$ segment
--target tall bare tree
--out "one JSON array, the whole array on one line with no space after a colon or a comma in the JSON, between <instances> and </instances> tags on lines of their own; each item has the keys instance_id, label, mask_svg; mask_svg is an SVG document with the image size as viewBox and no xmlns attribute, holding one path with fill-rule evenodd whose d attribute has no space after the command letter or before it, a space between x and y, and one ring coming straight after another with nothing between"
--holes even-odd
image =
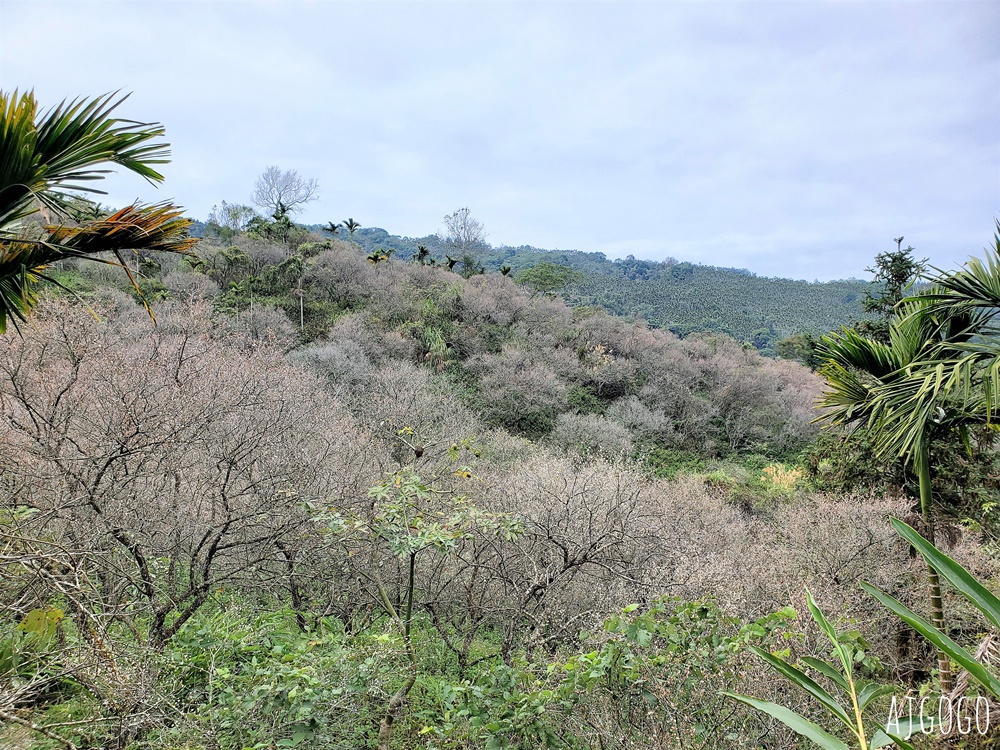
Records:
<instances>
[{"instance_id":1,"label":"tall bare tree","mask_svg":"<svg viewBox=\"0 0 1000 750\"><path fill-rule=\"evenodd\" d=\"M252 197L253 204L274 214L296 213L305 204L318 198L318 182L314 179L305 179L295 170L282 170L272 165L267 168L256 181Z\"/></svg>"},{"instance_id":2,"label":"tall bare tree","mask_svg":"<svg viewBox=\"0 0 1000 750\"><path fill-rule=\"evenodd\" d=\"M478 258L479 252L486 247L485 239L487 235L481 222L473 217L468 207L457 209L454 213L444 216L446 233L443 239L448 246L455 250L456 260L462 264L462 274L468 277L481 270Z\"/></svg>"}]
</instances>

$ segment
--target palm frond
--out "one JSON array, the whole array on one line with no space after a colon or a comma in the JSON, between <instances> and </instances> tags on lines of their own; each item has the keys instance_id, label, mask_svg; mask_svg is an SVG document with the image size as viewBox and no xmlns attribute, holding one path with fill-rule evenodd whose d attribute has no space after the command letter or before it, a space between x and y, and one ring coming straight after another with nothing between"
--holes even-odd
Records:
<instances>
[{"instance_id":1,"label":"palm frond","mask_svg":"<svg viewBox=\"0 0 1000 750\"><path fill-rule=\"evenodd\" d=\"M71 213L73 192L104 193L91 185L111 171L106 165L123 167L155 184L164 179L155 167L168 161L170 145L159 140L165 134L162 125L115 118L112 113L129 97L116 92L93 98L64 101L40 115L33 92L0 93L0 333L5 332L8 320L24 320L37 301L36 286L39 281L56 282L44 272L49 263L69 258L83 258L121 266L138 292L139 288L121 254L127 251L154 250L186 254L196 241L186 235L190 222L182 217L179 209L168 203L129 206L107 217L85 222L79 227L47 226L44 235L27 233L20 222L43 206L61 217ZM109 252L114 259L100 257Z\"/></svg>"},{"instance_id":2,"label":"palm frond","mask_svg":"<svg viewBox=\"0 0 1000 750\"><path fill-rule=\"evenodd\" d=\"M47 266L55 262L71 258L82 258L121 266L138 292L138 285L122 255L126 251L157 251L187 254L198 241L187 234L191 221L182 217L181 210L169 203L145 206L135 204L104 218L77 227L47 226L48 236L41 240L0 240L0 334L5 332L8 319L23 320L37 301L35 286L39 280L52 280L43 274ZM117 261L99 257L102 253L110 253Z\"/></svg>"},{"instance_id":3,"label":"palm frond","mask_svg":"<svg viewBox=\"0 0 1000 750\"><path fill-rule=\"evenodd\" d=\"M949 273L939 271L935 282L937 286L928 296L932 299L937 307L947 307L964 303L991 310L994 314L1000 310L1000 221L998 221L994 241L994 246L985 248L985 259L973 258L966 262L961 270Z\"/></svg>"},{"instance_id":4,"label":"palm frond","mask_svg":"<svg viewBox=\"0 0 1000 750\"><path fill-rule=\"evenodd\" d=\"M78 257L106 251L116 253L126 250L144 250L181 253L187 253L198 241L186 235L192 221L183 217L180 209L169 203L149 205L133 204L105 218L93 221L78 227L51 226L47 228L50 233L46 244L67 257Z\"/></svg>"},{"instance_id":5,"label":"palm frond","mask_svg":"<svg viewBox=\"0 0 1000 750\"><path fill-rule=\"evenodd\" d=\"M821 357L846 369L852 369L869 374L873 378L880 379L898 370L900 366L891 347L864 336L856 330L844 328L839 332L828 334L821 339L818 350Z\"/></svg>"},{"instance_id":6,"label":"palm frond","mask_svg":"<svg viewBox=\"0 0 1000 750\"><path fill-rule=\"evenodd\" d=\"M154 166L169 161L169 143L152 142L164 135L164 128L156 123L144 123L111 117L112 113L129 97L115 92L89 100L81 99L61 103L40 116L32 91L20 94L16 91L11 94L0 93L0 111L4 119L0 127L0 227L5 228L33 212L35 200L58 212L65 212L67 196L64 191L80 191L104 194L89 184L102 178L112 170L98 167L103 164L117 164L156 184L164 179Z\"/></svg>"}]
</instances>

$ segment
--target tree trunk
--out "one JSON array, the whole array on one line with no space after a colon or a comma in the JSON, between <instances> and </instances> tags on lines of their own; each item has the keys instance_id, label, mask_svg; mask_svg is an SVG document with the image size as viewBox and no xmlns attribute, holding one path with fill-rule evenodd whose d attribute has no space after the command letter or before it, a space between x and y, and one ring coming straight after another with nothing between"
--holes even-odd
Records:
<instances>
[{"instance_id":1,"label":"tree trunk","mask_svg":"<svg viewBox=\"0 0 1000 750\"><path fill-rule=\"evenodd\" d=\"M409 676L400 689L394 694L389 703L380 724L378 738L378 750L389 750L392 726L395 720L397 713L401 708L409 692L416 680L416 663L408 637L406 645L410 663L408 668Z\"/></svg>"},{"instance_id":2,"label":"tree trunk","mask_svg":"<svg viewBox=\"0 0 1000 750\"><path fill-rule=\"evenodd\" d=\"M388 595L379 581L379 593L390 614L401 626L408 663L407 670L409 674L405 682L396 693L392 696L380 723L378 738L378 750L389 750L392 726L396 718L417 678L417 664L411 641L412 610L415 573L415 561L416 553L409 553L409 563L407 593L402 619L399 618L398 611L389 604Z\"/></svg>"},{"instance_id":3,"label":"tree trunk","mask_svg":"<svg viewBox=\"0 0 1000 750\"><path fill-rule=\"evenodd\" d=\"M935 544L933 518L931 509L932 499L929 447L925 445L921 448L916 461L919 481L921 514L927 531L928 541ZM928 563L928 576L932 624L940 631L945 632L942 595L938 573ZM942 693L947 695L951 692L952 686L950 662L949 658L944 652L938 651L939 678Z\"/></svg>"}]
</instances>

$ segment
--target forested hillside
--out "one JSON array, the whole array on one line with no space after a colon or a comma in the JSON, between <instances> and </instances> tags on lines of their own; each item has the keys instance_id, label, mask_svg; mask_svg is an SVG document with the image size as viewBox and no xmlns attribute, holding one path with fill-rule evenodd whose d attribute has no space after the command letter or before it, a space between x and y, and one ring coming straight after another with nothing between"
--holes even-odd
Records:
<instances>
[{"instance_id":1,"label":"forested hillside","mask_svg":"<svg viewBox=\"0 0 1000 750\"><path fill-rule=\"evenodd\" d=\"M3 746L41 749L52 735L82 747L169 749L181 747L445 748L506 747L636 747L654 737L661 747L752 748L763 735L791 746L787 730L719 693L731 688L812 710L799 696L786 692L743 647L748 644L820 655L812 639L787 635L809 626L791 612L806 582L828 609L857 617L857 636L897 668L890 618L855 588L862 575L893 591L913 577L906 551L885 525L886 514L906 510L897 499L810 496L793 468L769 462L756 471L759 490L735 495L723 470L657 480L620 452L581 454L552 443L531 443L488 422L521 418L521 404L510 395L522 370L543 403L561 394L560 377L522 348L508 350L516 366L490 375L487 351L469 356L470 408L431 352L405 330L380 332L393 308L373 300L367 315L348 314L325 341L285 355L295 328L275 309L212 314L205 276L179 271L167 283L179 301L158 304L156 328L128 295L102 293L92 300L100 323L73 304L47 304L27 336L0 340L0 402L10 426L1 433L5 506L0 536L5 562L0 664L7 687L3 716L30 721L47 735L15 722L0 728ZM726 352L703 342L691 353L654 340L663 373L706 370ZM565 427L613 444L630 433L608 421L597 435ZM515 316L537 328L540 315L559 313L547 305ZM985 566L974 546L952 552ZM650 408L623 396L642 415Z\"/></svg>"},{"instance_id":2,"label":"forested hillside","mask_svg":"<svg viewBox=\"0 0 1000 750\"><path fill-rule=\"evenodd\" d=\"M942 553L887 518L903 516L949 540L943 575L981 607L992 602L970 576L993 577L996 558L977 538L997 527L991 402L976 369L997 370L990 321L997 308L994 260L954 280L947 294L895 308L920 265L899 248L900 272L884 283L870 337L850 331L823 341L824 377L793 361L773 359L719 331L676 333L560 298L587 288L571 257L594 278L608 277L601 257L520 250L489 254L465 209L451 216L471 231L435 248L417 242L411 255L371 240L352 219L323 233L293 223L280 200L270 219L236 207L234 225L212 225L195 250L179 211L166 203L107 212L86 201L46 196L65 224L39 223L37 194L104 161L108 152L155 181L157 127L106 120L112 98L54 113L35 139L35 101L29 93L13 104L12 131L27 153L50 132L69 133L62 158L10 161L16 176L0 211L0 320L17 328L0 337L0 602L0 745L18 750L176 750L570 748L583 750L803 748L829 712L866 747L897 689L930 684L933 654L902 622L931 639L945 627L943 587L913 557ZM610 272L691 282L703 269L629 262ZM940 379L934 358L953 363L969 396L937 395L920 378ZM808 665L853 706L854 718L794 664ZM817 415L844 427L865 419L859 436L838 429L818 440ZM941 690L951 690L952 667L946 654L936 661ZM976 670L954 642L938 639L942 649ZM79 137L102 139L102 148L73 149ZM967 641L972 625L950 630ZM831 644L841 667L826 663Z\"/></svg>"},{"instance_id":3,"label":"forested hillside","mask_svg":"<svg viewBox=\"0 0 1000 750\"><path fill-rule=\"evenodd\" d=\"M780 702L819 721L818 708L776 681L746 646L824 656L815 626L787 606L803 608L803 586L850 624L844 635L871 677L919 679L930 654L897 634L891 615L856 588L861 576L923 608L911 560L884 520L909 508L896 492L816 494L817 481L863 488L870 455L857 462L854 485L829 465L850 454L814 446L820 377L795 362L772 359L718 332L682 337L590 307L571 307L518 272L463 275L422 258L406 260L277 220L199 245L196 255L142 251L132 272L156 316L155 327L120 268L69 260L51 272L58 283L22 335L0 338L0 403L10 427L0 434L6 498L0 541L8 566L0 591L10 604L0 637L0 667L14 692L0 710L15 723L0 735L9 746L41 749L48 738L66 745L162 750L179 747L453 748L636 747L732 748L799 747L790 729L721 693L734 690ZM949 551L979 573L991 572L994 564L969 537Z\"/></svg>"},{"instance_id":4,"label":"forested hillside","mask_svg":"<svg viewBox=\"0 0 1000 750\"><path fill-rule=\"evenodd\" d=\"M616 314L640 317L661 328L665 328L683 336L695 331L719 331L751 344L760 350L773 355L778 340L800 333L821 335L860 318L867 284L853 280L817 283L762 277L743 271L682 263L646 268L644 262L614 262L615 268L605 273L587 275L573 290L574 303L599 305Z\"/></svg>"},{"instance_id":5,"label":"forested hillside","mask_svg":"<svg viewBox=\"0 0 1000 750\"><path fill-rule=\"evenodd\" d=\"M819 379L797 363L768 359L723 335L699 334L683 338L588 307L571 307L559 298L522 288L512 277L490 272L465 278L449 269L393 258L376 262L353 242L315 237L292 247L242 234L228 248L203 242L193 264L164 256L144 258L142 287L148 295L171 299L200 299L240 325L277 338L292 356L343 387L357 388L391 367L440 381L455 400L489 426L566 448L631 456L659 451L677 451L706 459L754 453L776 458L793 456L813 438L812 403L819 391ZM59 279L80 294L98 294L113 277L103 268L82 268ZM414 424L415 440L422 441L421 426Z\"/></svg>"},{"instance_id":6,"label":"forested hillside","mask_svg":"<svg viewBox=\"0 0 1000 750\"><path fill-rule=\"evenodd\" d=\"M599 306L617 315L640 318L657 328L667 329L682 337L694 332L721 332L773 356L779 340L798 334L821 335L863 317L862 302L871 285L856 279L826 282L815 282L758 276L747 270L698 265L671 259L660 262L632 258L609 260L601 253L536 249L530 246L492 247L483 243L476 255L484 270L497 271L506 266L513 275L544 262L564 266L582 274L561 291L570 304ZM402 260L414 257L421 245L443 262L452 249L442 237L435 235L419 238L398 237L378 228L360 228L350 238L370 253L386 249ZM323 228L317 225L309 228L319 233Z\"/></svg>"}]
</instances>

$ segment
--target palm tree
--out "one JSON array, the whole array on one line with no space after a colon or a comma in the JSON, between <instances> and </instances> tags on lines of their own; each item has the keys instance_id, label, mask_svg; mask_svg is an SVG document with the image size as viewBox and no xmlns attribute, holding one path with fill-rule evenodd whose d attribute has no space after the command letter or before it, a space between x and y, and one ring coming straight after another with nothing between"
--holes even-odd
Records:
<instances>
[{"instance_id":1,"label":"palm tree","mask_svg":"<svg viewBox=\"0 0 1000 750\"><path fill-rule=\"evenodd\" d=\"M381 262L386 261L395 253L395 249L391 249L387 250L382 248L377 248L365 258L374 265L376 265Z\"/></svg>"},{"instance_id":2,"label":"palm tree","mask_svg":"<svg viewBox=\"0 0 1000 750\"><path fill-rule=\"evenodd\" d=\"M334 236L338 234L339 230L345 226L340 223L336 223L331 221L323 228L323 232L324 231Z\"/></svg>"},{"instance_id":3,"label":"palm tree","mask_svg":"<svg viewBox=\"0 0 1000 750\"><path fill-rule=\"evenodd\" d=\"M40 113L33 93L0 93L0 334L6 331L7 321L24 321L38 301L37 282L57 283L45 271L53 262L76 257L121 267L138 291L136 280L121 253L148 250L185 253L197 242L186 234L191 221L183 218L180 209L167 202L150 205L134 204L102 218L97 216L74 226L49 223L73 216L74 192L104 194L89 184L111 171L103 165L117 164L155 184L164 178L153 166L168 162L169 144L157 141L165 132L161 125L114 118L111 113L128 97L110 94L92 99L77 99ZM25 221L36 213L42 217L42 223Z\"/></svg>"},{"instance_id":4,"label":"palm tree","mask_svg":"<svg viewBox=\"0 0 1000 750\"><path fill-rule=\"evenodd\" d=\"M361 228L361 225L352 218L348 218L343 222L343 226L348 230L349 234L353 237L353 235L357 229Z\"/></svg>"},{"instance_id":5,"label":"palm tree","mask_svg":"<svg viewBox=\"0 0 1000 750\"><path fill-rule=\"evenodd\" d=\"M918 478L921 515L929 537L933 539L931 444L952 431L964 432L978 420L974 410L951 394L939 391L927 401L911 398L922 386L923 378L913 373L945 360L969 340L969 330L975 319L966 310L952 308L945 317L934 301L935 289L932 294L908 298L900 305L898 318L890 324L888 344L850 329L823 337L819 350L824 362L819 371L828 382L820 404L828 410L819 418L833 424L859 426L869 430L879 454L887 460L902 459L915 470ZM938 572L928 566L932 619L936 627L943 627L943 608ZM939 667L942 690L950 690L950 666L946 655L939 653ZM900 443L900 432L904 432L910 442Z\"/></svg>"},{"instance_id":6,"label":"palm tree","mask_svg":"<svg viewBox=\"0 0 1000 750\"><path fill-rule=\"evenodd\" d=\"M910 424L899 418L887 419L886 446L902 454L915 454L923 448L920 438L920 425L937 420L936 403L943 398L960 402L970 424L994 425L1000 403L1000 328L993 322L1000 310L1000 221L998 221L993 248L986 248L985 260L971 259L960 270L948 273L938 271L934 287L922 296L927 305L927 313L939 328L950 332L929 356L913 364L911 377L904 385L887 391L884 398L889 415L901 402L911 402L920 421Z\"/></svg>"}]
</instances>

